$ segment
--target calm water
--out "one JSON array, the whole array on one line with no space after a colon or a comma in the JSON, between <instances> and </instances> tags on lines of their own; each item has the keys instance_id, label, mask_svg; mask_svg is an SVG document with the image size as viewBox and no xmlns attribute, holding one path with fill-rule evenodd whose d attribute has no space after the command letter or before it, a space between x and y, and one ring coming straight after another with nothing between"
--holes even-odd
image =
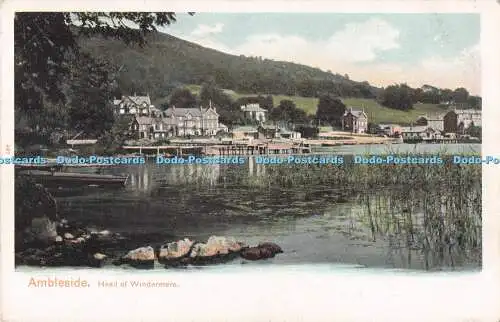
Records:
<instances>
[{"instance_id":1,"label":"calm water","mask_svg":"<svg viewBox=\"0 0 500 322\"><path fill-rule=\"evenodd\" d=\"M381 144L379 145L357 145L351 146L347 145L335 147L313 147L313 152L325 152L343 154L362 154L366 153L377 154L390 152L397 153L405 153L409 152L420 153L433 153L442 152L450 154L474 153L481 153L481 144Z\"/></svg>"},{"instance_id":2,"label":"calm water","mask_svg":"<svg viewBox=\"0 0 500 322\"><path fill-rule=\"evenodd\" d=\"M263 241L273 241L281 245L285 251L273 260L261 263L288 264L336 264L359 265L376 268L399 268L432 270L447 269L476 269L480 267L480 215L471 210L474 223L468 222L474 232L474 240L461 247L456 246L439 247L433 242L438 232L424 225L423 215L417 210L409 217L395 212L388 205L395 202L392 198L394 191L382 189L347 195L339 186L316 186L313 181L308 187L298 186L289 188L271 187L261 188L251 187L244 183L244 179L266 176L267 166L250 161L243 165L158 165L151 163L139 166L124 166L105 170L109 173L130 175L127 188L115 190L89 190L66 194L60 193L58 198L63 216L100 229L106 229L135 237L138 246L186 237L204 241L211 235L231 236L251 244ZM411 223L411 233L400 227L408 225L408 217ZM419 193L412 194L407 198L420 199ZM374 214L374 206L382 216Z\"/></svg>"}]
</instances>

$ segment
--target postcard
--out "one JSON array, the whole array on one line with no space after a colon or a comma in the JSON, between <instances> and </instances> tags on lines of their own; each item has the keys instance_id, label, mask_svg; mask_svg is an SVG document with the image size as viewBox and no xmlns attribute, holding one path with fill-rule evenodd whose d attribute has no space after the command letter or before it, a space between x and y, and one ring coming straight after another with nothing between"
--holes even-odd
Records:
<instances>
[{"instance_id":1,"label":"postcard","mask_svg":"<svg viewBox=\"0 0 500 322\"><path fill-rule=\"evenodd\" d=\"M495 321L500 315L496 308L498 272L498 186L495 176L499 174L497 85L500 78L496 37L500 7L496 2L372 2L364 7L361 2L230 2L204 3L124 2L120 8L106 3L52 4L8 2L2 7L2 100L0 144L2 255L2 320L9 321L81 320L112 321L164 320L173 321Z\"/></svg>"}]
</instances>

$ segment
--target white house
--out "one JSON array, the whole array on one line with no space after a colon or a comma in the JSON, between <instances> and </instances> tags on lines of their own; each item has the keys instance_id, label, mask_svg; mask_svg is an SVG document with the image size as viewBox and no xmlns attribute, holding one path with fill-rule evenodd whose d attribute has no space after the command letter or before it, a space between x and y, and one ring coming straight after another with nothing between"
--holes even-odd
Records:
<instances>
[{"instance_id":1,"label":"white house","mask_svg":"<svg viewBox=\"0 0 500 322\"><path fill-rule=\"evenodd\" d=\"M266 122L267 118L267 110L261 108L259 104L249 104L241 106L241 110L242 110L244 114L244 118L251 119L262 122Z\"/></svg>"}]
</instances>

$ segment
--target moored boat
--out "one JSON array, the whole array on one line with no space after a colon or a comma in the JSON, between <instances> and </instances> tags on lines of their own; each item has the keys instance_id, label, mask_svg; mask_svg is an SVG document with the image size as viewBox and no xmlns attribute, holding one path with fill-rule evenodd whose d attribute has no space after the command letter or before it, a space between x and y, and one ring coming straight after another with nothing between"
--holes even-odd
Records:
<instances>
[{"instance_id":1,"label":"moored boat","mask_svg":"<svg viewBox=\"0 0 500 322\"><path fill-rule=\"evenodd\" d=\"M125 186L129 176L121 176L97 174L61 172L57 172L38 170L25 170L18 172L18 175L31 177L37 182L46 185L71 186L121 186Z\"/></svg>"}]
</instances>

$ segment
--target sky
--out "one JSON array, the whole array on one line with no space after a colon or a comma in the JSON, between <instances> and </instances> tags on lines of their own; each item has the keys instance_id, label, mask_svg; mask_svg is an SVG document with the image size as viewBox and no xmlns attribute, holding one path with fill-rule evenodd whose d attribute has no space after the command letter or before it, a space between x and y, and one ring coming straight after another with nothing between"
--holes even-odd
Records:
<instances>
[{"instance_id":1,"label":"sky","mask_svg":"<svg viewBox=\"0 0 500 322\"><path fill-rule=\"evenodd\" d=\"M386 86L397 83L406 83L414 88L426 84L453 89L464 86L472 94L479 95L481 90L480 55L480 19L478 14L362 14L318 13L197 13L193 16L178 14L178 22L159 30L183 39L230 54L251 56L288 61L311 66L341 74L347 74L352 79L358 81L367 81L376 86Z\"/></svg>"}]
</instances>

